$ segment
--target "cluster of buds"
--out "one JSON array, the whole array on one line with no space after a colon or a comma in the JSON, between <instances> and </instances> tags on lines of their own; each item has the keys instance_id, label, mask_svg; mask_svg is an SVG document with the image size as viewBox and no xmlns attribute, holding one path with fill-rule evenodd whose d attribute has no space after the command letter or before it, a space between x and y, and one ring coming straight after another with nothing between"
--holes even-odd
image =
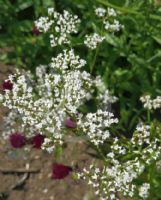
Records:
<instances>
[{"instance_id":1,"label":"cluster of buds","mask_svg":"<svg viewBox=\"0 0 161 200\"><path fill-rule=\"evenodd\" d=\"M33 149L34 148L40 149L44 141L45 136L40 134L36 134L32 137L30 138L26 138L26 137L23 133L19 132L15 132L15 133L10 134L10 138L9 138L11 146L14 148L21 148L28 144L32 145Z\"/></svg>"}]
</instances>

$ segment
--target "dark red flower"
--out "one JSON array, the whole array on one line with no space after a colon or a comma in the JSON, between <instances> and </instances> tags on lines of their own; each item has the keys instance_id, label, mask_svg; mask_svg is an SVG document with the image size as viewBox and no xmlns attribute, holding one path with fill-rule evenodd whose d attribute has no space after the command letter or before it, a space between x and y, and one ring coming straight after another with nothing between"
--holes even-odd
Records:
<instances>
[{"instance_id":1,"label":"dark red flower","mask_svg":"<svg viewBox=\"0 0 161 200\"><path fill-rule=\"evenodd\" d=\"M2 88L3 86L3 90L12 90L13 86L13 83L9 80L5 80L3 83Z\"/></svg>"},{"instance_id":2,"label":"dark red flower","mask_svg":"<svg viewBox=\"0 0 161 200\"><path fill-rule=\"evenodd\" d=\"M62 179L69 175L70 173L71 171L72 173L72 167L63 165L63 164L54 163L52 169L52 178L55 179Z\"/></svg>"},{"instance_id":3,"label":"dark red flower","mask_svg":"<svg viewBox=\"0 0 161 200\"><path fill-rule=\"evenodd\" d=\"M12 147L17 148L22 148L26 143L26 137L21 133L17 132L10 135L10 143Z\"/></svg>"},{"instance_id":4,"label":"dark red flower","mask_svg":"<svg viewBox=\"0 0 161 200\"><path fill-rule=\"evenodd\" d=\"M65 126L68 128L76 128L77 126L76 122L74 121L70 118L69 118L65 120Z\"/></svg>"},{"instance_id":5,"label":"dark red flower","mask_svg":"<svg viewBox=\"0 0 161 200\"><path fill-rule=\"evenodd\" d=\"M37 35L36 36L40 35L40 31L35 27L37 26L33 26L32 31L33 35Z\"/></svg>"},{"instance_id":6,"label":"dark red flower","mask_svg":"<svg viewBox=\"0 0 161 200\"><path fill-rule=\"evenodd\" d=\"M45 136L40 134L35 135L32 139L31 142L34 148L36 148L40 149L42 144L44 141Z\"/></svg>"}]
</instances>

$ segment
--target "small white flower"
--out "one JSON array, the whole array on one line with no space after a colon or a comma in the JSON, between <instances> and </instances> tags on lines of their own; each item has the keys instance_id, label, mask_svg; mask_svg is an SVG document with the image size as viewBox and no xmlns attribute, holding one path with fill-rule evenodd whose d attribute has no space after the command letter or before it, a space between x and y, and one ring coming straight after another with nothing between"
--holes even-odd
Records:
<instances>
[{"instance_id":1,"label":"small white flower","mask_svg":"<svg viewBox=\"0 0 161 200\"><path fill-rule=\"evenodd\" d=\"M95 12L98 17L104 17L106 13L106 10L104 8L100 7L98 8L97 9L96 7Z\"/></svg>"},{"instance_id":2,"label":"small white flower","mask_svg":"<svg viewBox=\"0 0 161 200\"><path fill-rule=\"evenodd\" d=\"M54 13L54 8L48 8L48 14L51 15Z\"/></svg>"},{"instance_id":3,"label":"small white flower","mask_svg":"<svg viewBox=\"0 0 161 200\"><path fill-rule=\"evenodd\" d=\"M141 102L144 103L144 108L146 108L150 110L152 109L153 105L152 106L152 101L150 95L145 95L146 96L142 96L140 99Z\"/></svg>"},{"instance_id":4,"label":"small white flower","mask_svg":"<svg viewBox=\"0 0 161 200\"><path fill-rule=\"evenodd\" d=\"M85 37L84 44L89 48L93 50L94 48L95 50L98 45L99 44L106 38L99 35L96 33L95 33L91 35L86 35Z\"/></svg>"},{"instance_id":5,"label":"small white flower","mask_svg":"<svg viewBox=\"0 0 161 200\"><path fill-rule=\"evenodd\" d=\"M109 16L111 16L116 17L117 15L116 11L112 8L108 8L107 12Z\"/></svg>"},{"instance_id":6,"label":"small white flower","mask_svg":"<svg viewBox=\"0 0 161 200\"><path fill-rule=\"evenodd\" d=\"M150 185L149 183L143 183L139 190L139 196L143 198L144 199L148 198L149 193Z\"/></svg>"}]
</instances>

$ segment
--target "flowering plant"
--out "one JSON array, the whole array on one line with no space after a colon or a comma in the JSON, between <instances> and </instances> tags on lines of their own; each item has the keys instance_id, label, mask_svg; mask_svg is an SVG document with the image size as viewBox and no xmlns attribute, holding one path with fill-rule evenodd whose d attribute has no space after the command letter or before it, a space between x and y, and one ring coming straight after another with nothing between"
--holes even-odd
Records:
<instances>
[{"instance_id":1,"label":"flowering plant","mask_svg":"<svg viewBox=\"0 0 161 200\"><path fill-rule=\"evenodd\" d=\"M95 194L99 196L101 200L112 199L120 199L122 195L137 199L139 198L144 199L153 196L153 189L157 187L158 182L157 177L154 181L154 172L157 174L160 170L157 165L160 161L161 139L160 133L161 129L161 125L158 121L140 120L130 139L126 138L117 127L119 121L110 110L110 104L116 102L117 98L112 96L101 78L93 74L100 45L105 43L106 33L113 35L116 32L120 32L125 28L117 18L117 12L112 8L104 9L103 6L95 9L95 14L102 26L100 33L96 31L90 35L85 35L82 42L92 51L96 49L94 60L91 65L85 60L75 53L77 48L71 48L73 38L78 32L78 27L80 20L76 15L72 15L68 11L64 11L63 14L59 13L52 8L48 8L48 17L41 17L35 21L36 31L48 33L51 47L62 46L63 50L53 57L48 65L42 65L37 67L34 75L29 71L17 71L17 73L9 76L9 79L4 82L3 86L4 92L0 97L0 102L11 110L7 121L12 121L9 125L8 131L4 132L4 136L10 135L11 144L16 148L24 146L26 142L26 138L20 133L24 131L28 138L32 136L32 146L38 148L40 147L50 153L55 152L57 148L62 147L67 135L73 133L86 139L96 151L103 162L102 166L97 167L97 163L92 163L88 168L77 174L78 178L87 179L89 184L95 188ZM63 164L54 164L53 169L53 179L60 179L66 177L69 173L73 171L72 167L61 165ZM153 100L149 96L145 96L140 99L144 103L144 108L153 109L160 108L160 96ZM89 101L94 101L96 105L95 112L83 112L82 107ZM18 127L20 132L16 133L14 125L18 120L20 127ZM85 65L90 65L90 73L85 70ZM20 141L16 144L15 140Z\"/></svg>"}]
</instances>

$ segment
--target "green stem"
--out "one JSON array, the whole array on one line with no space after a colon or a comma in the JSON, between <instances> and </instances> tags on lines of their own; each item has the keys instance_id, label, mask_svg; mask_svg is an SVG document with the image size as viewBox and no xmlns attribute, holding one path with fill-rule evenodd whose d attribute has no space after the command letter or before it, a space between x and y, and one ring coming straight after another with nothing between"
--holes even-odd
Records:
<instances>
[{"instance_id":1,"label":"green stem","mask_svg":"<svg viewBox=\"0 0 161 200\"><path fill-rule=\"evenodd\" d=\"M153 185L153 181L154 175L155 166L153 162L151 166L150 165L149 176L149 180L151 187Z\"/></svg>"},{"instance_id":2,"label":"green stem","mask_svg":"<svg viewBox=\"0 0 161 200\"><path fill-rule=\"evenodd\" d=\"M91 66L90 67L90 73L92 74L94 69L97 58L100 48L101 43L100 45L99 43L96 49L93 61ZM100 35L102 36L103 32L103 24L102 22L101 31Z\"/></svg>"},{"instance_id":3,"label":"green stem","mask_svg":"<svg viewBox=\"0 0 161 200\"><path fill-rule=\"evenodd\" d=\"M103 153L101 149L98 147L97 146L97 150L99 154L100 154L106 164L106 158Z\"/></svg>"},{"instance_id":4,"label":"green stem","mask_svg":"<svg viewBox=\"0 0 161 200\"><path fill-rule=\"evenodd\" d=\"M90 141L88 142L92 145L93 149L95 149L98 154L102 159L104 162L105 163L107 163L107 160L102 151L99 147L95 145L91 142Z\"/></svg>"},{"instance_id":5,"label":"green stem","mask_svg":"<svg viewBox=\"0 0 161 200\"><path fill-rule=\"evenodd\" d=\"M90 67L90 72L92 75L94 68L97 58L99 50L99 44L96 49L96 50L92 64Z\"/></svg>"},{"instance_id":6,"label":"green stem","mask_svg":"<svg viewBox=\"0 0 161 200\"><path fill-rule=\"evenodd\" d=\"M147 110L147 121L150 125L151 118L150 114L150 110Z\"/></svg>"}]
</instances>

